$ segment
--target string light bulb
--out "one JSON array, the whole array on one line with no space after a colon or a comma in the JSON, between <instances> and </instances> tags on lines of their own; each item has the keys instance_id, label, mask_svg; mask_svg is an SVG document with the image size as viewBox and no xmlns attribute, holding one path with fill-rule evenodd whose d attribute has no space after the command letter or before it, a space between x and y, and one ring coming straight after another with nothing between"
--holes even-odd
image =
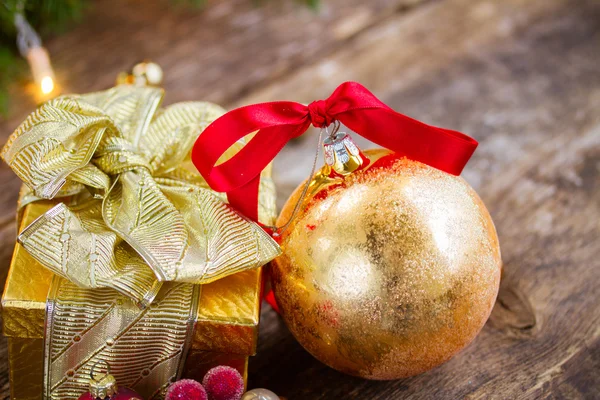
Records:
<instances>
[{"instance_id":1,"label":"string light bulb","mask_svg":"<svg viewBox=\"0 0 600 400\"><path fill-rule=\"evenodd\" d=\"M54 89L54 82L51 76L45 76L41 81L41 89L43 94L50 94Z\"/></svg>"},{"instance_id":2,"label":"string light bulb","mask_svg":"<svg viewBox=\"0 0 600 400\"><path fill-rule=\"evenodd\" d=\"M36 47L29 49L26 58L30 67L36 86L40 88L42 95L47 96L53 92L55 87L54 80L54 74L48 53L43 47Z\"/></svg>"},{"instance_id":3,"label":"string light bulb","mask_svg":"<svg viewBox=\"0 0 600 400\"><path fill-rule=\"evenodd\" d=\"M27 21L23 13L22 3L15 15L14 22L18 32L17 39L17 45L21 54L28 61L35 85L39 88L42 100L46 99L56 90L55 77L48 52L42 45L41 39L38 34Z\"/></svg>"}]
</instances>

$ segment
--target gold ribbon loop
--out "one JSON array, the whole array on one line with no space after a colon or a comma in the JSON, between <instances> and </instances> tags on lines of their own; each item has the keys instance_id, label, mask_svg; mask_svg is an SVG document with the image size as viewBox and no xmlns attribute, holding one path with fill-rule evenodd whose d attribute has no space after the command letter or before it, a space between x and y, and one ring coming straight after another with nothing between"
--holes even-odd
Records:
<instances>
[{"instance_id":1,"label":"gold ribbon loop","mask_svg":"<svg viewBox=\"0 0 600 400\"><path fill-rule=\"evenodd\" d=\"M99 109L76 98L60 97L42 105L13 133L2 152L2 157L22 180L29 185L38 197L46 199L54 198L65 183L70 174L88 165L105 132L117 130L110 118Z\"/></svg>"},{"instance_id":2,"label":"gold ribbon loop","mask_svg":"<svg viewBox=\"0 0 600 400\"><path fill-rule=\"evenodd\" d=\"M21 243L36 259L56 273L83 287L110 287L142 304L151 302L162 282L175 280L196 283L207 283L233 273L265 264L280 253L280 248L261 228L233 211L223 201L223 197L212 192L190 162L190 151L196 139L205 127L225 112L219 107L209 103L192 102L176 104L164 110L159 109L163 93L159 88L119 86L106 91L80 96L63 96L42 105L11 136L1 155L9 165L34 193L29 198L62 198L63 202L26 228L20 236ZM261 187L272 190L267 180Z\"/></svg>"}]
</instances>

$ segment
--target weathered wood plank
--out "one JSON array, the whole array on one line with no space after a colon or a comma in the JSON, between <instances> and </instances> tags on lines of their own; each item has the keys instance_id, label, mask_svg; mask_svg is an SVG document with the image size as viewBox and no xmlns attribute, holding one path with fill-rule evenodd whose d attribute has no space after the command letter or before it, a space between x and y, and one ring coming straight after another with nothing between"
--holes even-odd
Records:
<instances>
[{"instance_id":1,"label":"weathered wood plank","mask_svg":"<svg viewBox=\"0 0 600 400\"><path fill-rule=\"evenodd\" d=\"M46 43L52 59L63 92L83 93L107 88L114 84L116 74L145 59L150 59L160 64L165 72L164 86L167 90L167 102L204 99L224 104L251 90L256 85L287 73L341 47L344 43L370 26L402 9L408 9L426 0L373 0L366 3L359 0L332 0L324 2L319 13L294 1L256 3L250 0L235 0L213 1L204 9L195 9L167 1L146 2L101 0L93 2L83 21L72 30ZM13 90L11 113L8 121L0 122L0 131L3 138L34 106L30 93L24 93L27 84L19 83Z\"/></svg>"},{"instance_id":2,"label":"weathered wood plank","mask_svg":"<svg viewBox=\"0 0 600 400\"><path fill-rule=\"evenodd\" d=\"M446 126L466 132L482 142L474 158L465 171L466 178L476 189L489 174L498 174L505 165L527 154L546 134L546 129L560 123L566 129L570 120L555 118L553 113L559 111L564 99L557 95L544 103L546 92L567 91L573 85L570 101L575 102L571 111L585 105L585 98L576 95L599 79L593 68L596 58L581 59L581 54L594 51L596 44L578 24L577 8L572 8L570 27L561 39L562 54L547 46L543 39L566 22L555 21L549 25L538 25L537 32L531 24L564 11L565 1L538 1L514 0L499 2L461 0L424 5L403 18L395 18L368 31L351 41L347 48L324 58L319 62L251 93L234 103L238 105L280 99L293 99L304 102L328 96L340 83L350 80L360 81L387 103L404 113L427 122ZM286 149L276 162L275 171L286 171L279 188L284 200L299 181L307 175L312 158L305 155L316 146L305 136ZM563 68L563 57L578 59L578 70ZM517 145L506 152L506 134L514 136ZM536 127L523 135L523 126ZM576 72L577 76L565 81L568 75ZM366 141L358 139L364 145L369 146ZM482 140L493 135L491 141Z\"/></svg>"},{"instance_id":3,"label":"weathered wood plank","mask_svg":"<svg viewBox=\"0 0 600 400\"><path fill-rule=\"evenodd\" d=\"M464 175L477 188L495 219L503 251L505 273L499 298L490 321L475 342L456 358L435 370L414 378L393 382L368 382L344 376L319 364L299 347L273 312L265 308L259 353L251 364L252 385L269 387L290 398L330 399L347 397L376 399L417 398L599 398L600 379L595 372L600 366L600 341L599 280L597 276L600 229L600 119L597 112L600 102L600 77L595 67L600 60L597 47L600 37L600 7L595 2L522 2L451 1L422 7L403 19L392 19L356 38L349 47L241 99L241 103L287 98L309 101L329 94L338 83L352 78L363 81L393 107L419 119L469 132L482 143ZM280 191L290 191L309 170L315 145L312 139L300 139L287 148L275 164ZM428 30L427 20L439 22L434 30Z\"/></svg>"}]
</instances>

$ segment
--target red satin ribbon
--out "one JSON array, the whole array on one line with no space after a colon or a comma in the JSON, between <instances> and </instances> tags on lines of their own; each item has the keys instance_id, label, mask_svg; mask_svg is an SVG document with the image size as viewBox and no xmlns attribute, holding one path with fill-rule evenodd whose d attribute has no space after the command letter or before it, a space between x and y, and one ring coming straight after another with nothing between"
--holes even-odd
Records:
<instances>
[{"instance_id":1,"label":"red satin ribbon","mask_svg":"<svg viewBox=\"0 0 600 400\"><path fill-rule=\"evenodd\" d=\"M479 144L473 139L459 132L431 126L396 112L383 103L364 87L357 82L346 82L339 86L328 99L313 102L307 106L294 102L283 101L250 105L230 111L209 125L197 140L192 151L192 161L213 190L227 193L230 204L255 222L258 216L258 191L261 171L271 162L289 140L303 134L311 124L318 128L325 127L337 120L353 131L370 140L401 155L458 176ZM238 140L253 132L257 132L238 154L220 165L215 165L222 154Z\"/></svg>"}]
</instances>

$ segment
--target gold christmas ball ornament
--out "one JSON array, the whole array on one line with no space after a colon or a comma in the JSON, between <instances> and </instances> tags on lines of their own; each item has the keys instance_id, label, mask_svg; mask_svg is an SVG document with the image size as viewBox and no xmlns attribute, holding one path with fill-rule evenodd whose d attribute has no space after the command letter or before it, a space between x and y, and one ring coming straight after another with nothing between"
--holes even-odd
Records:
<instances>
[{"instance_id":1,"label":"gold christmas ball ornament","mask_svg":"<svg viewBox=\"0 0 600 400\"><path fill-rule=\"evenodd\" d=\"M162 69L158 64L151 62L144 62L138 64L133 67L133 75L137 77L145 79L147 85L156 86L161 85L163 78L163 73Z\"/></svg>"},{"instance_id":2,"label":"gold christmas ball ornament","mask_svg":"<svg viewBox=\"0 0 600 400\"><path fill-rule=\"evenodd\" d=\"M117 78L117 84L128 84L140 86L160 86L163 80L163 70L159 65L153 62L145 61L133 66L130 71L124 71L119 74Z\"/></svg>"},{"instance_id":3,"label":"gold christmas ball ornament","mask_svg":"<svg viewBox=\"0 0 600 400\"><path fill-rule=\"evenodd\" d=\"M472 341L488 319L498 292L501 268L500 250L494 226L488 211L474 190L462 179L383 149L360 152L346 134L325 141L326 165L313 177L297 214L280 238L283 254L272 263L273 290L285 322L300 344L322 362L340 371L369 379L388 380L416 375L442 364ZM277 225L287 222L301 196L302 186L296 190L282 210Z\"/></svg>"}]
</instances>

